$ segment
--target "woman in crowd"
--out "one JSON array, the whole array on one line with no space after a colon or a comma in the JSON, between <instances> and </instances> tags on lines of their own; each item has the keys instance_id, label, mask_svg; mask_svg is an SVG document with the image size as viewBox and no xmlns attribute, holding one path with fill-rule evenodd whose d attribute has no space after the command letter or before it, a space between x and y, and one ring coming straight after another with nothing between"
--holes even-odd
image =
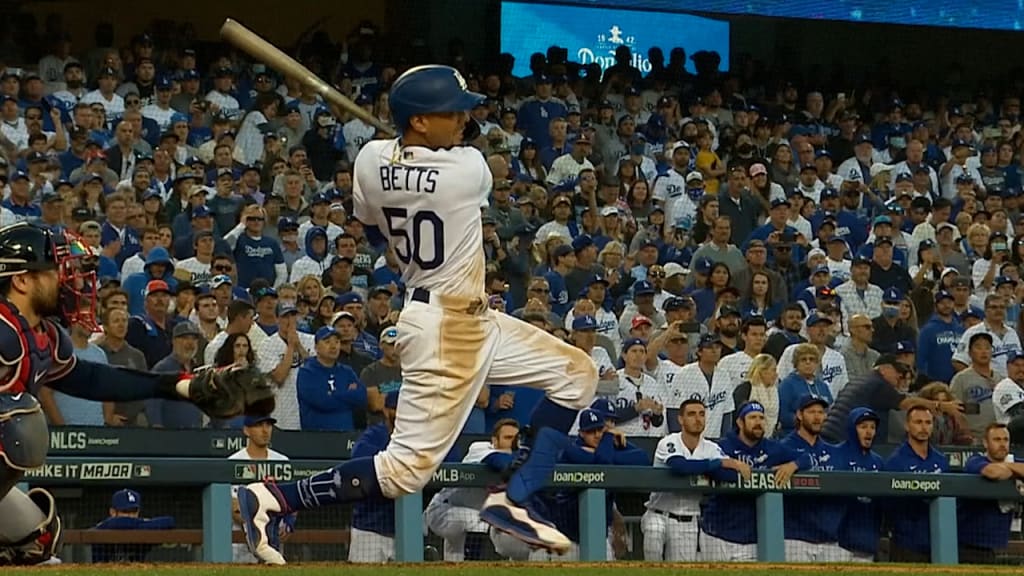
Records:
<instances>
[{"instance_id":1,"label":"woman in crowd","mask_svg":"<svg viewBox=\"0 0 1024 576\"><path fill-rule=\"evenodd\" d=\"M731 272L726 264L719 262L714 264L709 272L705 286L693 292L692 296L696 304L697 312L697 320L702 323L706 322L714 312L719 294L731 285Z\"/></svg>"},{"instance_id":2,"label":"woman in crowd","mask_svg":"<svg viewBox=\"0 0 1024 576\"><path fill-rule=\"evenodd\" d=\"M833 401L829 386L817 375L820 369L820 352L815 345L808 343L802 343L796 347L792 356L793 362L792 372L783 378L779 386L779 406L780 436L786 436L796 428L795 415L799 407L800 399L807 394L826 399L830 405Z\"/></svg>"},{"instance_id":3,"label":"woman in crowd","mask_svg":"<svg viewBox=\"0 0 1024 576\"><path fill-rule=\"evenodd\" d=\"M778 318L781 311L781 305L771 303L771 278L766 272L754 272L751 276L750 285L748 289L748 297L741 299L739 303L739 311L744 319L753 316L762 316L770 325Z\"/></svg>"},{"instance_id":4,"label":"woman in crowd","mask_svg":"<svg viewBox=\"0 0 1024 576\"><path fill-rule=\"evenodd\" d=\"M779 394L778 387L779 379L776 360L770 355L762 353L754 357L747 372L747 378L737 386L733 393L734 406L738 407L749 401L756 401L765 407L765 436L770 437L774 435L778 427L779 421Z\"/></svg>"},{"instance_id":5,"label":"woman in crowd","mask_svg":"<svg viewBox=\"0 0 1024 576\"><path fill-rule=\"evenodd\" d=\"M969 445L973 444L973 438L965 417L961 414L952 415L946 414L939 410L932 410L934 422L931 441L935 445ZM951 402L955 400L949 386L942 382L933 382L923 387L918 393L919 397L937 402ZM885 442L888 440L882 437L881 442Z\"/></svg>"}]
</instances>

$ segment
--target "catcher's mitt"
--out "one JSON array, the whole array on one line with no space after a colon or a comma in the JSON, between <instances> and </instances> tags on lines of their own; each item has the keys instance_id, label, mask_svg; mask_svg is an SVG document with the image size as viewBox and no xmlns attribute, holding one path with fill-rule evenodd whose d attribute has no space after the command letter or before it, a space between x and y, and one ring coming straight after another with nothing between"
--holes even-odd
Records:
<instances>
[{"instance_id":1,"label":"catcher's mitt","mask_svg":"<svg viewBox=\"0 0 1024 576\"><path fill-rule=\"evenodd\" d=\"M230 419L243 414L261 416L269 415L275 408L274 390L267 382L264 375L254 366L241 367L233 365L225 367L215 368L211 366L200 367L193 372L189 386L189 398L199 408L211 418L222 419Z\"/></svg>"}]
</instances>

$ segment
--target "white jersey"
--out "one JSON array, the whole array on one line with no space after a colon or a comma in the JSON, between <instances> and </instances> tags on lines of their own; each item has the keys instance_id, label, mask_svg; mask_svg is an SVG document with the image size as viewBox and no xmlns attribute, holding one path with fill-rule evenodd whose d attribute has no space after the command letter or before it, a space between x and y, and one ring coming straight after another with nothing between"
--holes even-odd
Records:
<instances>
[{"instance_id":1,"label":"white jersey","mask_svg":"<svg viewBox=\"0 0 1024 576\"><path fill-rule=\"evenodd\" d=\"M654 456L653 464L654 468L668 468L667 459L676 456L681 456L688 460L721 460L727 458L718 444L701 437L695 450L691 452L684 444L681 433L673 433L659 440ZM700 514L700 503L703 495L692 493L670 492L652 492L649 499L645 504L648 509L660 511L682 516L689 515L696 516Z\"/></svg>"},{"instance_id":2,"label":"white jersey","mask_svg":"<svg viewBox=\"0 0 1024 576\"><path fill-rule=\"evenodd\" d=\"M121 269L121 278L125 279L129 276L135 273L143 272L145 265L145 258L143 257L141 251L124 260Z\"/></svg>"},{"instance_id":3,"label":"white jersey","mask_svg":"<svg viewBox=\"0 0 1024 576\"><path fill-rule=\"evenodd\" d=\"M162 132L168 131L171 127L171 118L178 112L174 109L169 107L165 109L155 104L149 104L141 109L142 115L155 121Z\"/></svg>"},{"instance_id":4,"label":"white jersey","mask_svg":"<svg viewBox=\"0 0 1024 576\"><path fill-rule=\"evenodd\" d=\"M619 331L619 321L615 314L603 308L598 308L597 312L594 317L598 324L597 332L609 338L615 350L621 349L622 340ZM563 326L571 326L574 319L574 314L572 308L567 312Z\"/></svg>"},{"instance_id":5,"label":"white jersey","mask_svg":"<svg viewBox=\"0 0 1024 576\"><path fill-rule=\"evenodd\" d=\"M821 366L819 374L823 382L828 385L833 399L838 398L838 393L849 383L849 374L847 370L845 360L839 352L831 348L826 347L821 359ZM794 371L793 362L793 354L797 344L792 344L786 348L780 357L778 364L778 373L781 379Z\"/></svg>"},{"instance_id":6,"label":"white jersey","mask_svg":"<svg viewBox=\"0 0 1024 576\"><path fill-rule=\"evenodd\" d=\"M205 99L210 102L219 106L221 114L225 115L231 119L236 119L241 113L239 102L231 95L214 90L212 90L206 94Z\"/></svg>"},{"instance_id":7,"label":"white jersey","mask_svg":"<svg viewBox=\"0 0 1024 576\"><path fill-rule=\"evenodd\" d=\"M1015 382L1009 378L1005 378L998 383L993 390L992 398L995 421L1000 424L1008 424L1011 419L1009 412L1012 408L1024 402L1024 390Z\"/></svg>"},{"instance_id":8,"label":"white jersey","mask_svg":"<svg viewBox=\"0 0 1024 576\"><path fill-rule=\"evenodd\" d=\"M670 405L673 409L677 409L685 399L698 399L702 400L707 410L708 416L705 435L716 439L720 434L722 417L726 413L722 411L731 403L732 388L721 387L724 380L718 379L718 388L713 374L709 383L708 378L701 369L698 362L693 362L684 366L674 373L661 368L668 386L668 395L670 399Z\"/></svg>"},{"instance_id":9,"label":"white jersey","mask_svg":"<svg viewBox=\"0 0 1024 576\"><path fill-rule=\"evenodd\" d=\"M327 234L327 246L328 252L333 252L336 238L345 231L343 228L337 225L332 222L328 222L327 226L324 227ZM300 247L306 247L305 243L307 235L316 226L310 219L300 224L298 231L298 243Z\"/></svg>"},{"instance_id":10,"label":"white jersey","mask_svg":"<svg viewBox=\"0 0 1024 576\"><path fill-rule=\"evenodd\" d=\"M123 115L125 110L124 99L116 93L112 94L109 100L97 89L90 92L81 98L81 102L87 104L99 103L104 107L107 121L112 124L115 121L120 119Z\"/></svg>"},{"instance_id":11,"label":"white jersey","mask_svg":"<svg viewBox=\"0 0 1024 576\"><path fill-rule=\"evenodd\" d=\"M190 283L194 286L201 284L209 283L212 277L211 270L211 263L202 263L195 256L181 261L175 265L175 270L187 270L190 274Z\"/></svg>"},{"instance_id":12,"label":"white jersey","mask_svg":"<svg viewBox=\"0 0 1024 576\"><path fill-rule=\"evenodd\" d=\"M329 256L319 261L315 260L308 256L303 256L294 262L290 273L289 282L296 285L304 276L312 275L319 279L332 260Z\"/></svg>"},{"instance_id":13,"label":"white jersey","mask_svg":"<svg viewBox=\"0 0 1024 576\"><path fill-rule=\"evenodd\" d=\"M480 209L487 207L492 185L492 175L481 152L470 146L435 150L417 146L400 146L398 139L373 140L364 146L355 161L353 193L354 216L365 224L378 227L388 240L400 262L402 280L409 289L420 288L441 295L484 299L485 262Z\"/></svg>"},{"instance_id":14,"label":"white jersey","mask_svg":"<svg viewBox=\"0 0 1024 576\"><path fill-rule=\"evenodd\" d=\"M372 140L376 132L376 127L367 124L358 118L345 123L342 129L346 151L350 160L355 159L363 146L368 142Z\"/></svg>"},{"instance_id":15,"label":"white jersey","mask_svg":"<svg viewBox=\"0 0 1024 576\"><path fill-rule=\"evenodd\" d=\"M298 369L302 362L298 353L294 353L291 360L291 367L283 383L277 388L275 396L275 408L272 415L277 421L277 427L287 430L301 430L296 386ZM284 356L287 346L278 333L265 339L256 350L258 370L267 375L274 370ZM315 345L313 336L302 332L296 332L300 343L309 356L315 355Z\"/></svg>"},{"instance_id":16,"label":"white jersey","mask_svg":"<svg viewBox=\"0 0 1024 576\"><path fill-rule=\"evenodd\" d=\"M432 498L441 501L447 501L448 505L477 509L481 508L488 494L486 488L449 487L441 490ZM481 441L470 444L461 463L468 464L480 463L492 453L498 452L489 441Z\"/></svg>"},{"instance_id":17,"label":"white jersey","mask_svg":"<svg viewBox=\"0 0 1024 576\"><path fill-rule=\"evenodd\" d=\"M1007 377L1007 356L1014 351L1019 352L1023 349L1017 333L1007 326L1002 336L990 329L984 321L965 331L960 340L952 359L969 366L970 360L968 353L968 347L971 337L979 333L986 333L990 335L993 341L993 346L991 362L992 367L996 374L1003 378Z\"/></svg>"},{"instance_id":18,"label":"white jersey","mask_svg":"<svg viewBox=\"0 0 1024 576\"><path fill-rule=\"evenodd\" d=\"M655 179L652 198L662 203L664 207L666 217L665 221L667 226L672 226L680 219L686 216L695 218L697 211L697 206L686 193L686 185L685 176L673 168L665 174Z\"/></svg>"},{"instance_id":19,"label":"white jersey","mask_svg":"<svg viewBox=\"0 0 1024 576\"><path fill-rule=\"evenodd\" d=\"M732 395L737 386L746 380L748 371L752 363L753 358L743 351L739 351L721 359L715 368L712 383L712 389L726 391L725 396L721 402L716 403L714 407L708 406L706 430L712 437L718 437L725 416L735 410L735 403Z\"/></svg>"},{"instance_id":20,"label":"white jersey","mask_svg":"<svg viewBox=\"0 0 1024 576\"><path fill-rule=\"evenodd\" d=\"M639 398L653 399L663 406L667 406L668 396L655 379L646 373L642 373L638 379L626 374L624 369L620 369L618 373L619 377L619 392L614 401L619 414L628 409L634 407ZM663 420L660 426L655 426L651 424L646 427L642 417L638 417L617 427L620 430L628 436L655 437L665 435L668 426L664 420L665 410L662 411Z\"/></svg>"}]
</instances>

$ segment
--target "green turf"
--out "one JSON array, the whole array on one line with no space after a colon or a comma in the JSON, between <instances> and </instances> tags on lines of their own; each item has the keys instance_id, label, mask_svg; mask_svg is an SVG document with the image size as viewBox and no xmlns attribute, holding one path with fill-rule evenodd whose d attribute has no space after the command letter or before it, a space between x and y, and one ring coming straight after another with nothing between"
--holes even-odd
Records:
<instances>
[{"instance_id":1,"label":"green turf","mask_svg":"<svg viewBox=\"0 0 1024 576\"><path fill-rule=\"evenodd\" d=\"M496 564L445 564L356 566L341 563L332 565L297 565L282 567L241 566L235 565L218 566L207 564L162 566L158 565L92 565L86 564L26 569L3 569L4 576L13 575L44 574L50 576L108 576L112 573L154 576L246 576L258 574L292 574L306 576L522 576L613 576L639 574L646 576L722 576L735 574L745 576L778 576L785 573L810 576L823 570L845 576L906 576L910 574L925 574L929 576L962 576L977 574L1020 574L1020 568L968 567L964 566L943 568L924 565L887 566L826 565L715 565L698 567L682 565L659 566L655 564L623 563L608 565L587 564L574 566L570 564L519 566Z\"/></svg>"}]
</instances>

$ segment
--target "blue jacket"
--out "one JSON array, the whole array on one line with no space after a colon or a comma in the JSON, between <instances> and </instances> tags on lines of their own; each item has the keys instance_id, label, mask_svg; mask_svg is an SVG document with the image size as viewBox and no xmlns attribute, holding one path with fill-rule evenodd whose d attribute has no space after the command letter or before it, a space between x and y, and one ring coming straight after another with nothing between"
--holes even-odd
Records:
<instances>
[{"instance_id":1,"label":"blue jacket","mask_svg":"<svg viewBox=\"0 0 1024 576\"><path fill-rule=\"evenodd\" d=\"M991 500L957 499L958 541L961 545L967 545L990 550L1002 550L1007 548L1013 515L1013 508L1004 511L1001 501ZM970 458L964 467L964 473L980 476L983 469L992 462L985 454L978 454Z\"/></svg>"},{"instance_id":2,"label":"blue jacket","mask_svg":"<svg viewBox=\"0 0 1024 576\"><path fill-rule=\"evenodd\" d=\"M135 544L127 545L109 544L109 545L92 545L92 563L107 563L144 562L149 551L153 549L156 545L143 545ZM151 518L136 518L123 516L106 518L95 526L93 530L169 530L175 528L175 521L173 517L166 516Z\"/></svg>"},{"instance_id":3,"label":"blue jacket","mask_svg":"<svg viewBox=\"0 0 1024 576\"><path fill-rule=\"evenodd\" d=\"M739 544L753 544L757 543L756 513L755 508L756 496L746 495L720 494L709 497L702 506L701 519L701 528L704 532L720 539ZM763 438L752 446L745 444L734 430L718 442L727 457L738 459L759 470L766 470L778 465L794 461L800 470L807 470L811 464L811 458L806 454L799 454L778 441Z\"/></svg>"},{"instance_id":4,"label":"blue jacket","mask_svg":"<svg viewBox=\"0 0 1024 576\"><path fill-rule=\"evenodd\" d=\"M565 449L559 459L559 463L579 465L641 466L651 466L650 458L645 451L629 443L623 448L617 448L614 444L614 437L610 434L605 434L594 453L584 449L582 439L577 436ZM552 493L543 493L533 499L542 501L542 509L547 509L548 517L571 541L579 543L579 489L557 490ZM606 497L606 527L610 526L613 518L614 494L608 493Z\"/></svg>"},{"instance_id":5,"label":"blue jacket","mask_svg":"<svg viewBox=\"0 0 1024 576\"><path fill-rule=\"evenodd\" d=\"M367 403L367 390L350 367L339 362L330 367L325 366L314 356L307 359L300 367L297 375L296 392L298 398L301 430L349 431L354 429L353 413L357 410L365 410Z\"/></svg>"},{"instance_id":6,"label":"blue jacket","mask_svg":"<svg viewBox=\"0 0 1024 576\"><path fill-rule=\"evenodd\" d=\"M858 249L866 242L868 235L867 231L868 223L860 218L855 213L845 210L841 210L833 214L836 221L835 235L845 240L850 248L851 254L855 254ZM817 237L819 228L825 217L824 211L819 211L811 216L812 233Z\"/></svg>"},{"instance_id":7,"label":"blue jacket","mask_svg":"<svg viewBox=\"0 0 1024 576\"><path fill-rule=\"evenodd\" d=\"M881 528L881 511L877 503L866 497L846 499L843 517L839 527L838 538L839 546L850 551L874 555L877 551ZM859 472L877 472L883 469L884 463L881 457L871 449L864 449L860 446L856 430L856 423L871 410L859 406L851 411L848 418L847 440L839 445L837 458L841 459L842 469Z\"/></svg>"},{"instance_id":8,"label":"blue jacket","mask_svg":"<svg viewBox=\"0 0 1024 576\"><path fill-rule=\"evenodd\" d=\"M382 497L378 497L366 500L360 500L353 505L352 518L351 522L354 528L387 536L393 536L395 532L395 515L394 500ZM385 450L390 440L390 434L384 422L368 427L359 438L353 448L351 458L357 458L371 457Z\"/></svg>"},{"instance_id":9,"label":"blue jacket","mask_svg":"<svg viewBox=\"0 0 1024 576\"><path fill-rule=\"evenodd\" d=\"M838 538L838 529L845 507L843 502L835 497L787 495L784 499L784 531L786 539L797 540L814 543L836 542ZM782 444L795 452L809 456L811 460L810 471L828 471L844 469L838 447L818 438L813 446L795 431L781 440Z\"/></svg>"},{"instance_id":10,"label":"blue jacket","mask_svg":"<svg viewBox=\"0 0 1024 576\"><path fill-rule=\"evenodd\" d=\"M779 385L779 419L782 435L789 435L795 428L795 416L801 396L811 394L826 399L831 406L833 400L830 389L820 378L816 376L813 384L809 384L806 380L795 372L791 373L783 378Z\"/></svg>"},{"instance_id":11,"label":"blue jacket","mask_svg":"<svg viewBox=\"0 0 1024 576\"><path fill-rule=\"evenodd\" d=\"M491 430L500 419L509 418L516 420L522 427L529 424L533 410L544 396L544 391L524 386L518 386L498 387L491 387L489 402L486 417L486 429ZM499 398L506 393L510 393L514 396L512 409L502 410L498 408Z\"/></svg>"},{"instance_id":12,"label":"blue jacket","mask_svg":"<svg viewBox=\"0 0 1024 576\"><path fill-rule=\"evenodd\" d=\"M927 375L930 381L950 382L954 374L952 359L964 330L959 321L954 317L948 323L934 314L921 329L918 342L918 352L916 356L916 368L919 374Z\"/></svg>"},{"instance_id":13,"label":"blue jacket","mask_svg":"<svg viewBox=\"0 0 1024 576\"><path fill-rule=\"evenodd\" d=\"M535 99L528 99L520 106L517 119L518 126L527 136L535 141L539 149L550 146L551 142L549 127L550 121L555 118L563 118L567 116L567 108L560 100L552 99L543 102Z\"/></svg>"},{"instance_id":14,"label":"blue jacket","mask_svg":"<svg viewBox=\"0 0 1024 576\"><path fill-rule=\"evenodd\" d=\"M142 272L132 274L122 280L122 288L128 295L129 315L140 315L145 313L144 307L146 286L151 280L158 279L164 280L173 292L177 285L177 280L174 276L175 267L167 250L162 247L155 247L149 252ZM150 269L153 264L165 264L165 270L163 275L157 278L151 274Z\"/></svg>"},{"instance_id":15,"label":"blue jacket","mask_svg":"<svg viewBox=\"0 0 1024 576\"><path fill-rule=\"evenodd\" d=\"M892 543L899 547L921 553L931 553L929 514L929 503L928 499L898 498L887 503L887 514L892 530ZM908 443L904 442L885 462L885 471L921 474L933 474L949 472L948 457L929 445L927 458L923 459L912 450Z\"/></svg>"},{"instance_id":16,"label":"blue jacket","mask_svg":"<svg viewBox=\"0 0 1024 576\"><path fill-rule=\"evenodd\" d=\"M318 226L314 226L307 232L305 239L305 254L316 262L323 262L330 254L328 242L328 236L325 228ZM318 237L323 238L325 243L324 253L320 254L316 254L312 247L312 241Z\"/></svg>"}]
</instances>

